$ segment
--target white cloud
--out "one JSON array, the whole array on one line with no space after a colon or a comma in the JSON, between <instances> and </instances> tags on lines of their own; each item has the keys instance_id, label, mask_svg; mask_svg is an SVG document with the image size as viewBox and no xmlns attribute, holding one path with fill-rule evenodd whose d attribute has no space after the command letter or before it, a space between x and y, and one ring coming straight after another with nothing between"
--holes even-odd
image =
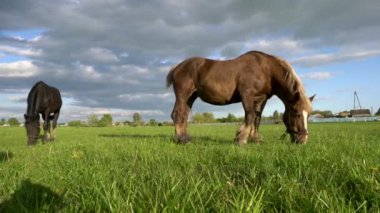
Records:
<instances>
[{"instance_id":1,"label":"white cloud","mask_svg":"<svg viewBox=\"0 0 380 213\"><path fill-rule=\"evenodd\" d=\"M30 61L15 61L17 62L4 63L0 63L0 77L9 78L29 77L32 76L36 75L38 72L38 68Z\"/></svg>"},{"instance_id":2,"label":"white cloud","mask_svg":"<svg viewBox=\"0 0 380 213\"><path fill-rule=\"evenodd\" d=\"M110 66L110 69L115 72L122 72L125 74L130 76L131 77L135 76L134 77L138 76L139 77L147 75L150 73L149 69L146 67L138 66L131 64L125 64L121 65L115 66Z\"/></svg>"},{"instance_id":3,"label":"white cloud","mask_svg":"<svg viewBox=\"0 0 380 213\"><path fill-rule=\"evenodd\" d=\"M277 53L289 55L289 54L293 54L297 53L298 54L305 51L303 46L302 46L301 42L287 38L283 38L281 39L259 39L255 41L251 42L245 44L246 47L249 47L246 49L252 49L259 50L270 53L275 54Z\"/></svg>"},{"instance_id":4,"label":"white cloud","mask_svg":"<svg viewBox=\"0 0 380 213\"><path fill-rule=\"evenodd\" d=\"M23 96L11 96L7 98L12 102L19 103L26 103L26 100L27 98Z\"/></svg>"},{"instance_id":5,"label":"white cloud","mask_svg":"<svg viewBox=\"0 0 380 213\"><path fill-rule=\"evenodd\" d=\"M79 64L79 69L81 72L82 76L89 79L100 80L102 76L102 74L94 69L94 67L90 65Z\"/></svg>"},{"instance_id":6,"label":"white cloud","mask_svg":"<svg viewBox=\"0 0 380 213\"><path fill-rule=\"evenodd\" d=\"M100 63L109 63L118 62L119 60L118 58L111 50L103 48L96 47L92 47L87 50L84 53L82 57L84 57L88 60L90 61L94 61Z\"/></svg>"},{"instance_id":7,"label":"white cloud","mask_svg":"<svg viewBox=\"0 0 380 213\"><path fill-rule=\"evenodd\" d=\"M35 57L41 55L42 50L38 50L30 48L19 48L6 45L0 45L0 51L2 51L6 53L21 56L26 56L30 57L31 56Z\"/></svg>"},{"instance_id":8,"label":"white cloud","mask_svg":"<svg viewBox=\"0 0 380 213\"><path fill-rule=\"evenodd\" d=\"M132 120L133 114L137 112L140 113L144 120L148 120L149 116L150 117L164 116L164 112L159 110L138 110L140 109L133 110L129 110L114 108L104 108L92 107L80 106L64 105L61 111L59 122L66 122L72 120L81 120L86 121L90 115L95 114L99 119L105 114L110 114L113 118L114 121L119 121Z\"/></svg>"},{"instance_id":9,"label":"white cloud","mask_svg":"<svg viewBox=\"0 0 380 213\"><path fill-rule=\"evenodd\" d=\"M370 57L379 56L380 54L380 50L367 50L365 51L352 51L346 52L332 53L318 54L307 56L302 57L292 60L292 63L299 65L306 66L318 66L327 65L327 64L339 62L351 60L356 60Z\"/></svg>"},{"instance_id":10,"label":"white cloud","mask_svg":"<svg viewBox=\"0 0 380 213\"><path fill-rule=\"evenodd\" d=\"M120 94L118 97L127 101L132 101L152 99L161 99L161 101L166 101L164 100L172 99L173 95L171 92L167 92L163 93L155 94L150 93L136 94Z\"/></svg>"},{"instance_id":11,"label":"white cloud","mask_svg":"<svg viewBox=\"0 0 380 213\"><path fill-rule=\"evenodd\" d=\"M299 76L303 79L314 80L325 80L329 79L333 77L333 74L330 72L309 72L311 73L302 74Z\"/></svg>"}]
</instances>

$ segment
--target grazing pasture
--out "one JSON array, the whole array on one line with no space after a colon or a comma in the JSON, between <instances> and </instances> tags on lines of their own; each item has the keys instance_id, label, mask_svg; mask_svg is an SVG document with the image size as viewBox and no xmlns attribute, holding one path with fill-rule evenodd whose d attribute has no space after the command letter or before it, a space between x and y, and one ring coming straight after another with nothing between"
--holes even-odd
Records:
<instances>
[{"instance_id":1,"label":"grazing pasture","mask_svg":"<svg viewBox=\"0 0 380 213\"><path fill-rule=\"evenodd\" d=\"M308 145L296 145L279 139L286 128L282 125L261 125L261 131L264 141L263 145L249 144L243 147L236 146L232 139L238 126L232 125L190 126L189 131L193 137L192 143L185 145L178 145L172 142L173 127L74 128L66 127L58 128L56 142L43 145L39 142L36 146L26 146L25 128L0 128L0 212L62 211L69 212L87 211L94 212L163 212L167 211L196 212L258 212L262 211L329 212L380 212L380 122L361 123L309 124L310 133Z\"/></svg>"}]
</instances>

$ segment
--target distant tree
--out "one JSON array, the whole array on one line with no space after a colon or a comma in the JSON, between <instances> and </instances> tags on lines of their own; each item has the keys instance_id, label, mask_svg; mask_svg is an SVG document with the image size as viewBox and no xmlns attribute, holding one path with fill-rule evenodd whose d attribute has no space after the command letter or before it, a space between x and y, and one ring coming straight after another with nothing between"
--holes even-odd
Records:
<instances>
[{"instance_id":1,"label":"distant tree","mask_svg":"<svg viewBox=\"0 0 380 213\"><path fill-rule=\"evenodd\" d=\"M74 120L76 121L70 121L68 122L68 126L73 127L80 127L85 126L83 122L79 120Z\"/></svg>"},{"instance_id":2,"label":"distant tree","mask_svg":"<svg viewBox=\"0 0 380 213\"><path fill-rule=\"evenodd\" d=\"M209 112L205 112L203 113L195 113L192 117L192 122L195 123L212 123L216 121L216 119L214 117L213 113Z\"/></svg>"},{"instance_id":3,"label":"distant tree","mask_svg":"<svg viewBox=\"0 0 380 213\"><path fill-rule=\"evenodd\" d=\"M11 127L15 126L19 126L20 124L20 122L16 119L18 118L13 117L11 118L9 118L7 122Z\"/></svg>"},{"instance_id":4,"label":"distant tree","mask_svg":"<svg viewBox=\"0 0 380 213\"><path fill-rule=\"evenodd\" d=\"M192 122L195 123L203 123L204 121L204 115L201 113L197 113L199 112L195 113L192 117Z\"/></svg>"},{"instance_id":5,"label":"distant tree","mask_svg":"<svg viewBox=\"0 0 380 213\"><path fill-rule=\"evenodd\" d=\"M160 124L163 126L173 126L174 125L173 122L169 121L164 121Z\"/></svg>"},{"instance_id":6,"label":"distant tree","mask_svg":"<svg viewBox=\"0 0 380 213\"><path fill-rule=\"evenodd\" d=\"M98 117L94 114L90 114L87 119L88 126L93 127L97 127L99 123Z\"/></svg>"},{"instance_id":7,"label":"distant tree","mask_svg":"<svg viewBox=\"0 0 380 213\"><path fill-rule=\"evenodd\" d=\"M104 114L102 118L99 120L98 125L98 126L103 127L107 127L112 126L113 119L111 115L109 114Z\"/></svg>"},{"instance_id":8,"label":"distant tree","mask_svg":"<svg viewBox=\"0 0 380 213\"><path fill-rule=\"evenodd\" d=\"M324 115L326 117L334 117L334 114L331 112L333 111L327 110L322 112L324 112L323 116Z\"/></svg>"},{"instance_id":9,"label":"distant tree","mask_svg":"<svg viewBox=\"0 0 380 213\"><path fill-rule=\"evenodd\" d=\"M133 124L133 122L128 120L127 120L123 122L125 126L132 126Z\"/></svg>"},{"instance_id":10,"label":"distant tree","mask_svg":"<svg viewBox=\"0 0 380 213\"><path fill-rule=\"evenodd\" d=\"M0 121L0 125L4 125L6 122L6 121L3 117Z\"/></svg>"},{"instance_id":11,"label":"distant tree","mask_svg":"<svg viewBox=\"0 0 380 213\"><path fill-rule=\"evenodd\" d=\"M276 122L276 124L280 122L280 113L276 110L275 110L272 116L272 118L274 122L275 124Z\"/></svg>"},{"instance_id":12,"label":"distant tree","mask_svg":"<svg viewBox=\"0 0 380 213\"><path fill-rule=\"evenodd\" d=\"M379 108L375 115L378 116L380 116L380 108Z\"/></svg>"},{"instance_id":13,"label":"distant tree","mask_svg":"<svg viewBox=\"0 0 380 213\"><path fill-rule=\"evenodd\" d=\"M133 115L133 125L136 126L142 125L143 123L141 115L137 112L136 111Z\"/></svg>"},{"instance_id":14,"label":"distant tree","mask_svg":"<svg viewBox=\"0 0 380 213\"><path fill-rule=\"evenodd\" d=\"M216 118L216 122L221 123L225 123L226 122L225 119L227 118L222 118L224 117L220 118Z\"/></svg>"},{"instance_id":15,"label":"distant tree","mask_svg":"<svg viewBox=\"0 0 380 213\"><path fill-rule=\"evenodd\" d=\"M227 115L226 122L238 122L242 121L242 119L235 116L234 114L230 113Z\"/></svg>"},{"instance_id":16,"label":"distant tree","mask_svg":"<svg viewBox=\"0 0 380 213\"><path fill-rule=\"evenodd\" d=\"M228 113L227 117L224 117L216 119L219 122L224 123L239 122L240 122L240 118L238 118L234 115L230 113Z\"/></svg>"},{"instance_id":17,"label":"distant tree","mask_svg":"<svg viewBox=\"0 0 380 213\"><path fill-rule=\"evenodd\" d=\"M203 112L203 122L206 123L211 123L215 122L215 119L213 113L209 112L205 112L204 114Z\"/></svg>"},{"instance_id":18,"label":"distant tree","mask_svg":"<svg viewBox=\"0 0 380 213\"><path fill-rule=\"evenodd\" d=\"M159 123L154 119L150 119L149 124L151 126L158 126Z\"/></svg>"},{"instance_id":19,"label":"distant tree","mask_svg":"<svg viewBox=\"0 0 380 213\"><path fill-rule=\"evenodd\" d=\"M278 111L276 109L273 114L273 119L275 120L279 120L280 119L280 115Z\"/></svg>"},{"instance_id":20,"label":"distant tree","mask_svg":"<svg viewBox=\"0 0 380 213\"><path fill-rule=\"evenodd\" d=\"M115 122L114 125L117 126L124 126L124 123L122 122Z\"/></svg>"}]
</instances>

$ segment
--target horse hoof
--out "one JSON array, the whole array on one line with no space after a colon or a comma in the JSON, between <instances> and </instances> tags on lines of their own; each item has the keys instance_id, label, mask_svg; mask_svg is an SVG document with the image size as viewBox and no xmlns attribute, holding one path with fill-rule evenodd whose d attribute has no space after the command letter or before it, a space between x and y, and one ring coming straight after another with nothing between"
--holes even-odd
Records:
<instances>
[{"instance_id":1,"label":"horse hoof","mask_svg":"<svg viewBox=\"0 0 380 213\"><path fill-rule=\"evenodd\" d=\"M188 135L182 135L180 136L176 136L175 141L179 144L186 144L190 143L191 139L192 138Z\"/></svg>"},{"instance_id":2,"label":"horse hoof","mask_svg":"<svg viewBox=\"0 0 380 213\"><path fill-rule=\"evenodd\" d=\"M247 141L245 140L239 140L241 141L237 141L236 144L239 146L243 146L247 144Z\"/></svg>"},{"instance_id":3,"label":"horse hoof","mask_svg":"<svg viewBox=\"0 0 380 213\"><path fill-rule=\"evenodd\" d=\"M256 144L259 144L263 142L263 140L261 136L257 137L252 138L252 142Z\"/></svg>"}]
</instances>

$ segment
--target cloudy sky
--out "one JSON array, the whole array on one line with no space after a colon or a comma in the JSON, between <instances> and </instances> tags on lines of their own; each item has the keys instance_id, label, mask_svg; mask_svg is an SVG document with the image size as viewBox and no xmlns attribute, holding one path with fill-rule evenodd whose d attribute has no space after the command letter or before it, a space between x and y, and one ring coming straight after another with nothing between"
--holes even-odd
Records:
<instances>
[{"instance_id":1,"label":"cloudy sky","mask_svg":"<svg viewBox=\"0 0 380 213\"><path fill-rule=\"evenodd\" d=\"M189 57L200 56L216 59L226 59L233 58L250 50L259 50L282 57L291 63L301 78L309 95L317 94L313 109L337 111L353 109L353 93L357 90L362 107L377 110L380 106L379 88L380 78L380 0L323 0L319 1L305 0L268 1L248 0L189 1L175 0L89 0L2 0L0 6L0 118L16 117L21 119L26 110L26 98L30 89L39 79L60 89L64 102L60 122L80 119L87 120L88 115L110 113L116 121L131 120L133 112L139 112L145 121L154 118L160 120L169 120L174 100L172 89L166 89L165 84L166 75L172 66ZM193 112L213 112L216 117L224 116L228 113L243 116L241 104L226 106L212 106L197 100L194 105ZM277 98L271 98L263 114L272 115L274 110L283 111L284 107Z\"/></svg>"}]
</instances>

